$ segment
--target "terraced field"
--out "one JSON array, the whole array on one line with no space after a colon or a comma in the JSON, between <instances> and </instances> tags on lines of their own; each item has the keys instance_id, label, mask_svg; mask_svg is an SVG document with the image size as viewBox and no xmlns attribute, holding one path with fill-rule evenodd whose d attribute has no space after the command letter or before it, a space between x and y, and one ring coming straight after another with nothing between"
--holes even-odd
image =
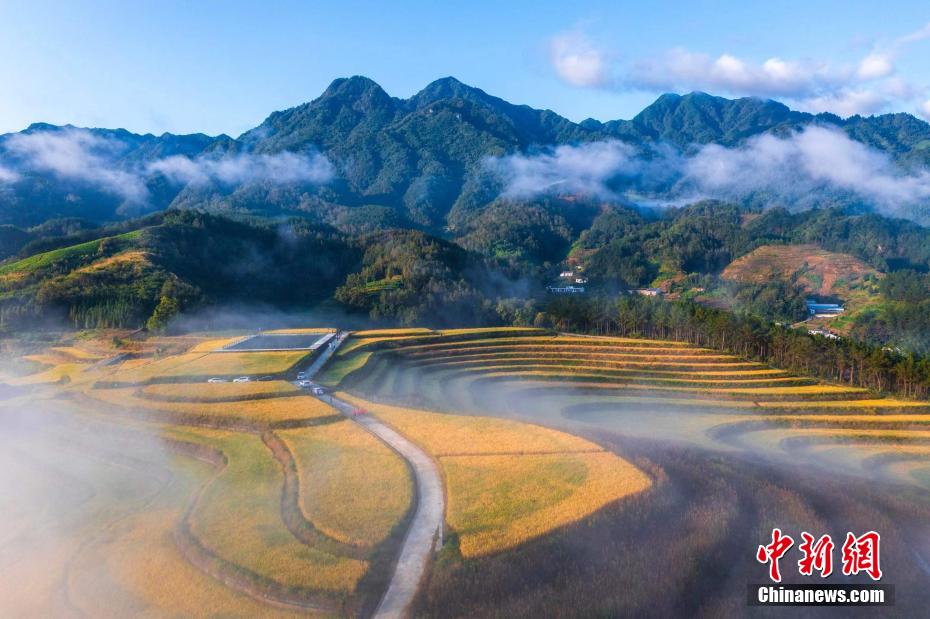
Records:
<instances>
[{"instance_id":1,"label":"terraced field","mask_svg":"<svg viewBox=\"0 0 930 619\"><path fill-rule=\"evenodd\" d=\"M285 381L207 384L203 374L286 372L308 353L211 353L217 340L200 338L180 354L99 364L101 357L76 347L57 347L35 357L35 372L17 377L12 397L0 403L0 424L14 434L27 427L28 437L4 436L6 472L22 481L35 478L37 487L14 499L0 539L0 571L9 583L33 577L34 587L0 586L0 607L17 615L232 616L350 615L371 610L382 593L414 499L411 477L400 456L326 404ZM51 531L50 542L30 561L3 562Z\"/></svg>"},{"instance_id":2,"label":"terraced field","mask_svg":"<svg viewBox=\"0 0 930 619\"><path fill-rule=\"evenodd\" d=\"M791 459L801 457L814 445L833 444L835 459L819 456L817 463L845 470L851 457L866 467L881 460L882 448L890 454L901 444L916 446L910 456L915 463L927 455L918 448L925 440L930 403L889 398L850 386L825 384L721 353L671 341L559 335L525 332L480 332L452 337L437 332L351 339L339 359L341 387L369 398L451 412L482 413L488 411L559 426L604 427L631 436L658 437L727 450L751 450L754 454ZM925 477L912 475L902 464L900 483L927 487Z\"/></svg>"},{"instance_id":3,"label":"terraced field","mask_svg":"<svg viewBox=\"0 0 930 619\"><path fill-rule=\"evenodd\" d=\"M422 447L440 463L445 480L448 507L446 517L457 544L457 551L467 559L504 551L589 516L605 506L643 491L651 485L650 479L635 466L585 439L539 426L494 418L457 416L374 403L341 392L341 398L362 407Z\"/></svg>"},{"instance_id":4,"label":"terraced field","mask_svg":"<svg viewBox=\"0 0 930 619\"><path fill-rule=\"evenodd\" d=\"M925 521L930 485L930 404L894 399L842 385L827 385L719 352L672 341L571 336L524 328L435 331L421 329L362 332L348 339L317 378L367 414L375 416L433 457L446 491L444 542L412 611L415 616L724 615L745 611L745 584L757 580L752 550L772 525L831 531L836 527L881 528L889 576L898 585L900 609L924 608L919 587L930 552ZM15 616L222 616L369 615L387 587L417 496L408 467L396 452L325 402L284 381L307 363L306 353L212 352L236 337L159 338L143 357L120 356L78 341L51 346L5 374L0 403L0 483L17 490L0 498L0 607ZM206 376L273 375L267 382L206 383Z\"/></svg>"},{"instance_id":5,"label":"terraced field","mask_svg":"<svg viewBox=\"0 0 930 619\"><path fill-rule=\"evenodd\" d=\"M31 357L32 369L15 378L14 395L0 407L21 420L23 410L40 424L28 441L19 440L8 469L13 476L25 466L19 452L25 450L56 464L54 470L36 464L26 476L42 474L43 482L73 489L63 495L68 518L56 513L47 521L30 519L29 501L18 502L8 535L15 545L54 527L67 532L60 555L42 555L47 575L32 593L0 587L0 606L46 614L107 614L110 607L124 614L211 614L257 616L298 613L350 615L370 613L386 587L414 505L415 491L407 464L385 444L317 398L283 380L207 383L205 377L268 373L281 377L294 373L295 364L306 364L306 352L214 352L235 338L188 338L178 353L104 362L106 356L79 346L57 346ZM550 429L514 421L445 415L357 401L438 460L447 485L447 522L457 555L470 559L499 554L560 529L651 487L651 479L635 466L590 441ZM379 331L360 338L327 368L330 375L349 374L363 367L374 345L422 337L468 341L488 335L526 336L535 330ZM58 459L58 444L68 443L90 463L67 472ZM172 598L172 586L183 592L184 600Z\"/></svg>"},{"instance_id":6,"label":"terraced field","mask_svg":"<svg viewBox=\"0 0 930 619\"><path fill-rule=\"evenodd\" d=\"M459 536L449 541L417 606L418 615L441 617L451 612L463 616L745 616L746 585L765 578L751 551L777 526L792 532L815 530L841 536L848 530L881 530L887 576L897 584L899 612L919 612L930 600L923 584L930 571L930 535L925 516L930 504L930 403L889 398L845 385L826 384L712 350L672 341L575 336L528 330L523 332L411 333L349 339L327 380L408 434L434 455L444 472L448 499L447 524ZM538 537L507 543L514 530L533 531L532 522L573 511L559 493L569 486L577 460L554 464L540 455L470 455L459 426L487 424L514 419L569 433L629 462L648 474L651 488L618 501L597 502ZM518 489L530 487L546 479L527 518L499 519L503 514L466 508L498 495L487 504L508 505L510 515L526 507ZM457 420L433 429L442 412ZM623 488L624 481L612 478L602 488ZM588 464L589 476L610 475ZM477 432L500 437L499 428ZM577 493L573 505L587 504ZM456 495L469 500L457 506Z\"/></svg>"}]
</instances>

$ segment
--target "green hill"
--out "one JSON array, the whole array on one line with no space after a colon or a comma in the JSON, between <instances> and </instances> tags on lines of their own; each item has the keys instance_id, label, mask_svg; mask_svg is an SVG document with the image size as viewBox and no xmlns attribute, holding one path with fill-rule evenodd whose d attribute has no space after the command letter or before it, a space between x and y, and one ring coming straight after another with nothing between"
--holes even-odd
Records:
<instances>
[{"instance_id":1,"label":"green hill","mask_svg":"<svg viewBox=\"0 0 930 619\"><path fill-rule=\"evenodd\" d=\"M705 143L736 146L765 133L781 135L816 124L844 131L849 137L887 154L906 166L930 165L930 125L906 113L844 119L828 114L813 115L794 111L775 101L746 98L731 100L702 93L663 95L631 120L573 122L551 111L513 104L449 77L434 81L409 99L394 98L368 77L337 78L319 97L295 107L270 114L262 123L238 137L193 135L138 135L122 129L81 129L37 123L22 132L0 136L0 162L19 176L0 190L0 225L35 226L51 219L80 217L100 224L174 207L266 216L304 216L355 233L363 220L368 231L395 226L424 229L435 234L457 228L501 198L502 180L487 170L487 158L540 152L562 145L577 145L593 141L620 140L648 159L656 146L686 153ZM31 138L78 140L89 158L106 172L84 177L31 165L21 146ZM332 167L332 177L323 183L292 174L286 168L296 160L273 161L265 175L249 176L259 162L242 158L284 154L300 157L324 156ZM857 197L824 190L825 202L870 209ZM659 177L643 184L642 190L659 195L675 190L674 181ZM197 165L222 167L226 172L206 177ZM21 242L0 232L0 256L5 243ZM918 209L904 214L923 221L926 215ZM747 196L746 200L765 201L765 196ZM187 172L173 176L168 169L181 169Z\"/></svg>"}]
</instances>

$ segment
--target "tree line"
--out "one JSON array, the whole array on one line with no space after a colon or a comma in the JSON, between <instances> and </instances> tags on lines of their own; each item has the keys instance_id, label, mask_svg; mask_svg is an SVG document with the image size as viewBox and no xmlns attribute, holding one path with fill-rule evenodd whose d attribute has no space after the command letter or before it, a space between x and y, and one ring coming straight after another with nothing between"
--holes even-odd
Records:
<instances>
[{"instance_id":1,"label":"tree line","mask_svg":"<svg viewBox=\"0 0 930 619\"><path fill-rule=\"evenodd\" d=\"M736 314L687 301L676 301L634 296L612 297L605 296L584 298L554 298L536 318L536 326L550 326L560 330L605 335L632 336L686 341L698 346L712 348L764 363L792 372L834 382L921 399L930 397L930 357L844 338L832 339L762 320L750 315Z\"/></svg>"}]
</instances>

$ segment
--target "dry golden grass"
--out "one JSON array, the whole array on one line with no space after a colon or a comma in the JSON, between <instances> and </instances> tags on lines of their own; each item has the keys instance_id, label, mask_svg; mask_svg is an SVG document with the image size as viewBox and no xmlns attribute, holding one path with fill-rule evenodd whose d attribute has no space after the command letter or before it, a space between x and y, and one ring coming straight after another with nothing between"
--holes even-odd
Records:
<instances>
[{"instance_id":1,"label":"dry golden grass","mask_svg":"<svg viewBox=\"0 0 930 619\"><path fill-rule=\"evenodd\" d=\"M775 401L757 401L759 407L776 409L781 408L798 408L802 409L813 408L821 409L827 408L874 409L899 408L925 408L930 407L930 403L918 401L901 400L892 398L884 399L829 400L825 401L806 400L801 402Z\"/></svg>"},{"instance_id":2,"label":"dry golden grass","mask_svg":"<svg viewBox=\"0 0 930 619\"><path fill-rule=\"evenodd\" d=\"M758 395L762 396L785 395L856 394L865 393L866 390L848 387L832 385L809 385L787 386L728 387L719 387L715 386L701 387L679 386L627 383L619 383L618 386L624 389L647 391L663 391L693 393L727 394L738 395ZM808 400L794 402L794 405L806 405ZM518 374L538 374L535 372L522 372ZM496 373L492 375L508 375L508 373ZM746 381L735 381L735 384L740 384Z\"/></svg>"},{"instance_id":3,"label":"dry golden grass","mask_svg":"<svg viewBox=\"0 0 930 619\"><path fill-rule=\"evenodd\" d=\"M559 335L553 340L559 342L571 342L586 345L596 345L600 343L611 345L618 344L647 345L671 346L689 348L698 348L685 341L639 338L619 337L605 336L587 337L566 335L568 336Z\"/></svg>"},{"instance_id":4,"label":"dry golden grass","mask_svg":"<svg viewBox=\"0 0 930 619\"><path fill-rule=\"evenodd\" d=\"M518 333L530 335L535 334L544 335L548 333L542 329L523 327L500 327L480 328L469 328L442 330L440 334L444 336L467 335L477 335L499 333Z\"/></svg>"},{"instance_id":5,"label":"dry golden grass","mask_svg":"<svg viewBox=\"0 0 930 619\"><path fill-rule=\"evenodd\" d=\"M229 378L241 375L257 376L284 373L309 354L305 351L275 351L273 352L220 352L214 353L190 352L149 360L145 363L134 363L127 367L123 365L115 372L110 374L110 379L121 382L145 382L154 378L178 378L187 376L200 377L220 376ZM208 344L214 346L215 342Z\"/></svg>"},{"instance_id":6,"label":"dry golden grass","mask_svg":"<svg viewBox=\"0 0 930 619\"><path fill-rule=\"evenodd\" d=\"M185 353L181 354L158 358L128 360L119 366L116 371L109 374L110 379L121 382L134 382L138 383L145 382L153 378L167 375L171 372L180 372L178 368L204 356L204 353Z\"/></svg>"},{"instance_id":7,"label":"dry golden grass","mask_svg":"<svg viewBox=\"0 0 930 619\"><path fill-rule=\"evenodd\" d=\"M631 380L648 379L649 385L656 383L674 383L716 385L746 385L754 389L762 388L751 386L755 384L769 385L773 383L795 383L807 381L808 379L793 377L755 378L727 378L711 376L701 379L676 377L672 376L652 376L648 373L635 371L631 375ZM614 383L615 388L626 388L628 383ZM632 388L648 387L648 385L641 385Z\"/></svg>"},{"instance_id":8,"label":"dry golden grass","mask_svg":"<svg viewBox=\"0 0 930 619\"><path fill-rule=\"evenodd\" d=\"M848 428L806 428L802 429L787 429L792 435L805 437L814 436L845 439L850 438L856 439L869 438L905 442L913 440L927 441L930 437L930 430L892 429Z\"/></svg>"},{"instance_id":9,"label":"dry golden grass","mask_svg":"<svg viewBox=\"0 0 930 619\"><path fill-rule=\"evenodd\" d=\"M625 389L637 389L629 382L619 382L620 376L607 372L594 372L590 371L569 372L557 370L538 370L504 367L484 369L480 368L464 368L454 370L457 375L491 378L499 380L511 378L515 380L520 379L528 381L548 382L552 384L569 384L573 387L595 387L602 388L606 385L614 389L621 387ZM639 385L640 390L688 392L689 388L700 393L708 390L702 388L693 388L683 387L675 389L651 385Z\"/></svg>"},{"instance_id":10,"label":"dry golden grass","mask_svg":"<svg viewBox=\"0 0 930 619\"><path fill-rule=\"evenodd\" d=\"M429 328L399 328L397 329L381 329L357 331L351 333L351 337L356 338L385 338L397 336L422 335L437 333Z\"/></svg>"},{"instance_id":11,"label":"dry golden grass","mask_svg":"<svg viewBox=\"0 0 930 619\"><path fill-rule=\"evenodd\" d=\"M293 617L299 614L263 604L223 584L192 566L180 552L174 537L174 529L183 515L184 506L193 498L198 487L212 477L214 472L210 465L179 456L170 460L174 481L156 499L155 503L121 522L118 528L106 535L98 536L75 557L67 585L69 600L83 615L91 617L114 616L124 617L211 616L237 618L258 617Z\"/></svg>"},{"instance_id":12,"label":"dry golden grass","mask_svg":"<svg viewBox=\"0 0 930 619\"><path fill-rule=\"evenodd\" d=\"M651 485L649 478L635 467L609 452L595 452L518 456L458 456L441 458L449 494L448 521L459 534L460 551L464 557L471 558L506 550L548 533L557 528L583 519L612 502L642 491Z\"/></svg>"},{"instance_id":13,"label":"dry golden grass","mask_svg":"<svg viewBox=\"0 0 930 619\"><path fill-rule=\"evenodd\" d=\"M174 399L204 402L214 400L227 401L231 399L244 399L276 395L287 396L301 393L300 389L285 381L253 381L246 383L182 383L152 384L141 387L141 396L156 399Z\"/></svg>"},{"instance_id":14,"label":"dry golden grass","mask_svg":"<svg viewBox=\"0 0 930 619\"><path fill-rule=\"evenodd\" d=\"M898 453L930 456L930 445L924 444L911 444L896 442L890 443L886 442L882 443L847 441L842 443L842 447L853 448L864 451L873 452L873 454L882 453ZM824 443L824 444L812 446L812 451L831 449L836 447L836 444Z\"/></svg>"},{"instance_id":15,"label":"dry golden grass","mask_svg":"<svg viewBox=\"0 0 930 619\"><path fill-rule=\"evenodd\" d=\"M309 419L333 416L332 409L314 397L304 396L269 399L247 400L238 402L210 403L167 402L147 399L138 395L135 387L110 389L97 389L86 391L87 395L99 400L126 409L128 413L133 409L156 412L177 413L206 419L240 418L263 423L271 423L297 419Z\"/></svg>"},{"instance_id":16,"label":"dry golden grass","mask_svg":"<svg viewBox=\"0 0 930 619\"><path fill-rule=\"evenodd\" d=\"M570 434L521 422L488 417L446 415L420 410L370 402L347 393L340 392L336 395L373 413L435 456L467 454L522 453L547 453L571 451L601 451L598 446L586 440Z\"/></svg>"},{"instance_id":17,"label":"dry golden grass","mask_svg":"<svg viewBox=\"0 0 930 619\"><path fill-rule=\"evenodd\" d=\"M137 250L129 250L98 260L90 264L76 269L73 273L91 273L117 265L122 264L128 264L140 267L145 264L150 264L149 254L145 252Z\"/></svg>"},{"instance_id":18,"label":"dry golden grass","mask_svg":"<svg viewBox=\"0 0 930 619\"><path fill-rule=\"evenodd\" d=\"M542 336L546 331L529 328L517 327L499 327L491 328L454 329L453 330L437 331L421 328L397 329L384 329L353 332L349 339L341 346L338 355L345 355L365 346L377 344L388 341L393 342L401 342L411 340L420 341L425 337L438 339L444 336L476 335L502 333L538 333ZM480 339L476 340L466 340L467 342L484 341ZM490 341L511 338L492 338Z\"/></svg>"},{"instance_id":19,"label":"dry golden grass","mask_svg":"<svg viewBox=\"0 0 930 619\"><path fill-rule=\"evenodd\" d=\"M244 375L275 374L285 372L307 356L307 351L274 351L272 352L227 352L206 354L181 365L177 365L166 369L161 375L166 377L187 376L206 376L219 375L223 376Z\"/></svg>"},{"instance_id":20,"label":"dry golden grass","mask_svg":"<svg viewBox=\"0 0 930 619\"><path fill-rule=\"evenodd\" d=\"M807 385L787 387L765 387L747 388L743 389L739 388L714 388L703 390L715 393L731 393L761 395L814 395L837 394L858 394L867 393L866 389L851 387L841 385L819 384L817 385Z\"/></svg>"},{"instance_id":21,"label":"dry golden grass","mask_svg":"<svg viewBox=\"0 0 930 619\"><path fill-rule=\"evenodd\" d=\"M138 368L143 367L152 362L151 359L139 357L141 358L137 358L127 359L116 365L117 371L125 371L134 370Z\"/></svg>"},{"instance_id":22,"label":"dry golden grass","mask_svg":"<svg viewBox=\"0 0 930 619\"><path fill-rule=\"evenodd\" d=\"M60 354L72 359L85 362L90 361L96 361L103 358L100 354L72 346L60 346L58 347L52 347L49 351Z\"/></svg>"},{"instance_id":23,"label":"dry golden grass","mask_svg":"<svg viewBox=\"0 0 930 619\"><path fill-rule=\"evenodd\" d=\"M384 342L394 342L408 340L420 340L425 337L439 337L438 334L432 333L421 333L423 334L405 335L372 336L360 337L352 336L341 345L336 356L344 356L366 346L378 344Z\"/></svg>"},{"instance_id":24,"label":"dry golden grass","mask_svg":"<svg viewBox=\"0 0 930 619\"><path fill-rule=\"evenodd\" d=\"M45 355L31 355L24 358L51 367L46 367L37 373L21 376L8 378L6 382L16 386L26 386L56 383L63 381L74 382L89 365L85 363L66 362L62 363L58 358Z\"/></svg>"},{"instance_id":25,"label":"dry golden grass","mask_svg":"<svg viewBox=\"0 0 930 619\"><path fill-rule=\"evenodd\" d=\"M190 348L188 352L195 353L210 353L221 349L225 346L231 344L240 339L240 337L228 337L226 338L218 338L208 339L201 342Z\"/></svg>"},{"instance_id":26,"label":"dry golden grass","mask_svg":"<svg viewBox=\"0 0 930 619\"><path fill-rule=\"evenodd\" d=\"M534 350L572 350L605 354L630 350L641 350L671 353L680 351L684 352L718 354L710 349L693 347L681 342L652 340L637 340L617 338L608 339L578 338L541 334L537 336L520 336L485 338L474 338L455 340L444 340L438 337L428 342L417 342L410 344L399 344L395 349L407 352L438 350L458 351L467 350L481 351L503 348Z\"/></svg>"},{"instance_id":27,"label":"dry golden grass","mask_svg":"<svg viewBox=\"0 0 930 619\"><path fill-rule=\"evenodd\" d=\"M243 567L284 586L342 594L351 593L367 569L367 562L335 555L302 543L292 536L283 523L280 511L283 474L280 466L256 435L203 430L182 432L168 430L175 438L206 444L221 450L227 456L228 464L205 489L199 498L190 518L191 532L212 552L226 561Z\"/></svg>"},{"instance_id":28,"label":"dry golden grass","mask_svg":"<svg viewBox=\"0 0 930 619\"><path fill-rule=\"evenodd\" d=\"M345 420L334 424L277 432L291 450L297 465L300 484L301 506L305 516L320 531L336 540L359 547L372 547L384 540L402 519L412 501L413 487L406 465L401 458L377 439L356 424Z\"/></svg>"},{"instance_id":29,"label":"dry golden grass","mask_svg":"<svg viewBox=\"0 0 930 619\"><path fill-rule=\"evenodd\" d=\"M617 372L643 376L692 377L698 376L711 378L732 379L746 378L751 379L763 379L769 377L777 378L779 377L793 379L797 378L781 370L768 368L747 370L662 370L650 368L639 368L635 369L625 368L616 368Z\"/></svg>"},{"instance_id":30,"label":"dry golden grass","mask_svg":"<svg viewBox=\"0 0 930 619\"><path fill-rule=\"evenodd\" d=\"M631 464L585 439L540 426L495 418L447 415L368 402L348 394L338 394L342 398L366 409L421 446L438 459L444 474L448 504L447 519L459 536L459 547L463 557L470 558L506 550L588 516L612 502L648 488L652 484L648 477Z\"/></svg>"},{"instance_id":31,"label":"dry golden grass","mask_svg":"<svg viewBox=\"0 0 930 619\"><path fill-rule=\"evenodd\" d=\"M191 566L177 550L173 537L173 527L180 515L176 510L146 513L121 528L121 535L95 557L106 571L117 582L108 584L119 586L131 598L128 603L119 604L119 597L114 595L98 596L89 600L74 600L88 616L176 617L213 616L245 619L254 617L269 618L307 616L303 613L293 612L261 603L246 595L237 592Z\"/></svg>"},{"instance_id":32,"label":"dry golden grass","mask_svg":"<svg viewBox=\"0 0 930 619\"><path fill-rule=\"evenodd\" d=\"M511 352L471 354L464 355L456 354L442 354L446 351L441 351L436 354L426 355L413 355L411 358L422 363L442 363L447 364L484 362L490 364L507 362L512 363L520 362L528 364L536 364L564 362L566 368L581 367L577 362L585 361L596 367L620 366L628 362L639 362L653 360L657 362L674 362L677 366L698 368L723 362L744 362L730 355L693 355L633 354L619 353L600 356L587 355L583 353L553 353L537 355L530 351L518 356Z\"/></svg>"},{"instance_id":33,"label":"dry golden grass","mask_svg":"<svg viewBox=\"0 0 930 619\"><path fill-rule=\"evenodd\" d=\"M330 388L336 387L344 378L353 372L365 366L372 352L368 351L359 351L354 354L345 356L336 356L328 362L321 373L317 375L316 379L320 384Z\"/></svg>"},{"instance_id":34,"label":"dry golden grass","mask_svg":"<svg viewBox=\"0 0 930 619\"><path fill-rule=\"evenodd\" d=\"M755 420L759 419L776 421L782 423L796 424L801 428L806 423L846 425L853 424L862 424L866 426L870 424L893 424L905 426L911 424L918 426L930 424L930 415L924 414L889 414L885 415L873 414L797 414L795 415L764 415L749 417Z\"/></svg>"}]
</instances>

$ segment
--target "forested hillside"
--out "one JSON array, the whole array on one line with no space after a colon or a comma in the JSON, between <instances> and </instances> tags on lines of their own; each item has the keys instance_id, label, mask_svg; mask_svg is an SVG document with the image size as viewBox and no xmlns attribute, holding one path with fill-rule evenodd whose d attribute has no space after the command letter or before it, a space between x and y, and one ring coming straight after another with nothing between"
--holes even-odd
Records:
<instances>
[{"instance_id":1,"label":"forested hillside","mask_svg":"<svg viewBox=\"0 0 930 619\"><path fill-rule=\"evenodd\" d=\"M805 150L795 140L811 127L820 131L817 140L843 140L844 147L868 149L863 156L893 183L898 175L914 177L903 184L920 183L930 157L930 125L908 114L847 118L794 112L779 102L749 98L730 100L705 94L664 95L631 120L572 122L551 111L512 104L449 77L435 81L409 99L393 98L368 77L337 78L317 99L273 114L240 137L195 135L137 135L123 129L85 129L36 123L21 132L0 136L0 223L29 228L57 218L79 218L100 224L173 207L270 216L300 215L351 233L400 226L442 234L447 228L467 235L467 223L487 208L496 208L502 198L533 205L541 198L579 198L618 204L676 204L710 195L759 206L783 205L795 210L813 206L782 179L766 180L769 170L752 170L758 183L732 183L730 179L712 179L706 160L721 157L752 157L759 138L783 139L785 148ZM864 186L828 175L809 180L819 206L834 204L869 211L894 212L918 221L927 221L925 192L896 192L899 204L891 204L882 183Z\"/></svg>"},{"instance_id":2,"label":"forested hillside","mask_svg":"<svg viewBox=\"0 0 930 619\"><path fill-rule=\"evenodd\" d=\"M47 225L44 234L34 229L20 230L5 251L13 255L0 264L0 317L5 330L62 318L77 327L163 327L175 314L228 304L262 304L290 311L308 311L321 305L380 324L447 326L475 324L532 324L556 297L546 291L567 267L584 275L586 296L611 298L636 288L656 287L667 297L778 322L795 323L808 317L805 302L811 295L846 303L848 311L832 328L847 337L908 351L929 352L930 230L910 222L873 215L851 215L839 209L791 213L778 209L763 211L721 202L703 202L681 209L645 214L633 208L553 201L528 206L501 200L468 223L464 236L443 238L421 231L397 229L351 234L305 219L230 218L200 211L174 210L99 228L71 220Z\"/></svg>"},{"instance_id":3,"label":"forested hillside","mask_svg":"<svg viewBox=\"0 0 930 619\"><path fill-rule=\"evenodd\" d=\"M408 99L394 98L369 78L336 79L318 99L273 114L240 137L193 135L137 135L128 131L34 124L20 133L0 135L0 324L6 330L61 321L80 327L166 327L176 315L232 303L261 304L290 311L323 307L380 324L533 324L555 299L547 287L582 281L587 297L612 299L633 289L653 288L666 298L846 337L902 351L930 352L930 235L928 228L930 125L906 114L846 118L793 111L776 101L749 98L730 100L701 93L663 96L631 120L572 122L551 111L515 105L451 78L439 79ZM810 297L845 305L845 313L834 320L806 323ZM824 161L825 152L845 155Z\"/></svg>"}]
</instances>

